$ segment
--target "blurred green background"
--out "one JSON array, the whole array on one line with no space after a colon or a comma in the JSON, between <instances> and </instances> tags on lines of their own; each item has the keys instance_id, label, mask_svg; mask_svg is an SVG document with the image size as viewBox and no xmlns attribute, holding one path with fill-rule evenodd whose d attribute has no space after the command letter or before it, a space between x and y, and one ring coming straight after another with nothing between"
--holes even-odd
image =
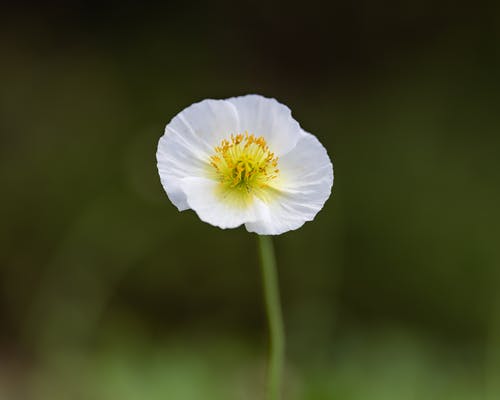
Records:
<instances>
[{"instance_id":1,"label":"blurred green background","mask_svg":"<svg viewBox=\"0 0 500 400\"><path fill-rule=\"evenodd\" d=\"M275 239L288 341L286 391L287 400L333 400L500 399L500 136L499 8L495 3L399 2L310 2L181 2L148 5L140 2L5 2L0 13L0 244L0 400L263 399L267 340L255 239L242 228L225 232L200 222L192 212L178 213L163 192L156 170L155 148L166 123L185 106L202 99L257 93L285 102L304 128L318 136L332 157L336 174L333 194L315 221Z\"/></svg>"}]
</instances>

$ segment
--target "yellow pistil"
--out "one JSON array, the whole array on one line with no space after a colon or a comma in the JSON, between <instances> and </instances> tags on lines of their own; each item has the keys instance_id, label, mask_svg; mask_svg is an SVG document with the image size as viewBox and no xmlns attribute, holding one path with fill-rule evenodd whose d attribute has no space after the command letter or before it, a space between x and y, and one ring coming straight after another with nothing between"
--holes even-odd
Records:
<instances>
[{"instance_id":1,"label":"yellow pistil","mask_svg":"<svg viewBox=\"0 0 500 400\"><path fill-rule=\"evenodd\" d=\"M215 154L210 157L210 165L214 168L216 177L221 183L221 192L224 196L233 198L238 197L245 205L251 200L254 195L259 197L264 200L269 196L269 190L271 181L277 178L279 173L278 164L278 158L269 149L263 136L257 137L246 132L243 134L231 134L230 139L224 139L219 146L215 147Z\"/></svg>"}]
</instances>

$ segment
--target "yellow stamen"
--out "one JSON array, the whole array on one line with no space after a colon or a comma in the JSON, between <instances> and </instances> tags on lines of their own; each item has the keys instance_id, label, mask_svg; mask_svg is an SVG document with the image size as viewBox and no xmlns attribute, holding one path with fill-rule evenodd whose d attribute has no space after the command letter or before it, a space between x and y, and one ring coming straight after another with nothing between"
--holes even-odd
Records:
<instances>
[{"instance_id":1,"label":"yellow stamen","mask_svg":"<svg viewBox=\"0 0 500 400\"><path fill-rule=\"evenodd\" d=\"M276 179L279 173L278 164L278 158L269 149L263 136L257 137L246 132L243 134L231 134L230 139L224 139L219 146L215 146L215 154L210 157L210 164L214 169L216 177L221 183L221 187L224 193L233 195L238 194L243 195L246 204L254 195L262 198L266 188L269 188L272 180Z\"/></svg>"}]
</instances>

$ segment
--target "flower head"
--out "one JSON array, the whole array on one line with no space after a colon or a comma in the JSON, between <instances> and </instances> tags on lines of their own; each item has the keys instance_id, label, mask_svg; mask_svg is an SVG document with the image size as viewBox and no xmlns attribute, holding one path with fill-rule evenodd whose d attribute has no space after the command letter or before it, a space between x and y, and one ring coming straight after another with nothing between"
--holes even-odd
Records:
<instances>
[{"instance_id":1,"label":"flower head","mask_svg":"<svg viewBox=\"0 0 500 400\"><path fill-rule=\"evenodd\" d=\"M304 131L292 117L289 109L275 100L256 95L249 95L223 100L204 100L185 109L171 120L159 142L157 154L158 168L162 184L169 198L179 210L193 209L203 221L222 228L233 228L244 224L248 231L267 235L279 234L296 229L314 218L329 197L333 183L333 168L325 149L314 136Z\"/></svg>"}]
</instances>

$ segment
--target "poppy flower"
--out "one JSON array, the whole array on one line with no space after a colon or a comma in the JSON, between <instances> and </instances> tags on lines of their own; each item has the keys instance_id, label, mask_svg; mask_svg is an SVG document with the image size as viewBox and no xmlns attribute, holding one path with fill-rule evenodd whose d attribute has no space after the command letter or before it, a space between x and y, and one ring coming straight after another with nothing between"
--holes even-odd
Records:
<instances>
[{"instance_id":1,"label":"poppy flower","mask_svg":"<svg viewBox=\"0 0 500 400\"><path fill-rule=\"evenodd\" d=\"M330 195L333 183L333 166L325 149L315 136L303 130L293 118L289 108L275 100L257 95L248 95L222 100L207 99L189 106L174 117L166 127L164 135L159 140L157 152L157 163L161 182L169 199L180 211L193 209L201 220L224 229L244 225L248 231L263 235L277 235L298 228L315 217Z\"/></svg>"}]
</instances>

